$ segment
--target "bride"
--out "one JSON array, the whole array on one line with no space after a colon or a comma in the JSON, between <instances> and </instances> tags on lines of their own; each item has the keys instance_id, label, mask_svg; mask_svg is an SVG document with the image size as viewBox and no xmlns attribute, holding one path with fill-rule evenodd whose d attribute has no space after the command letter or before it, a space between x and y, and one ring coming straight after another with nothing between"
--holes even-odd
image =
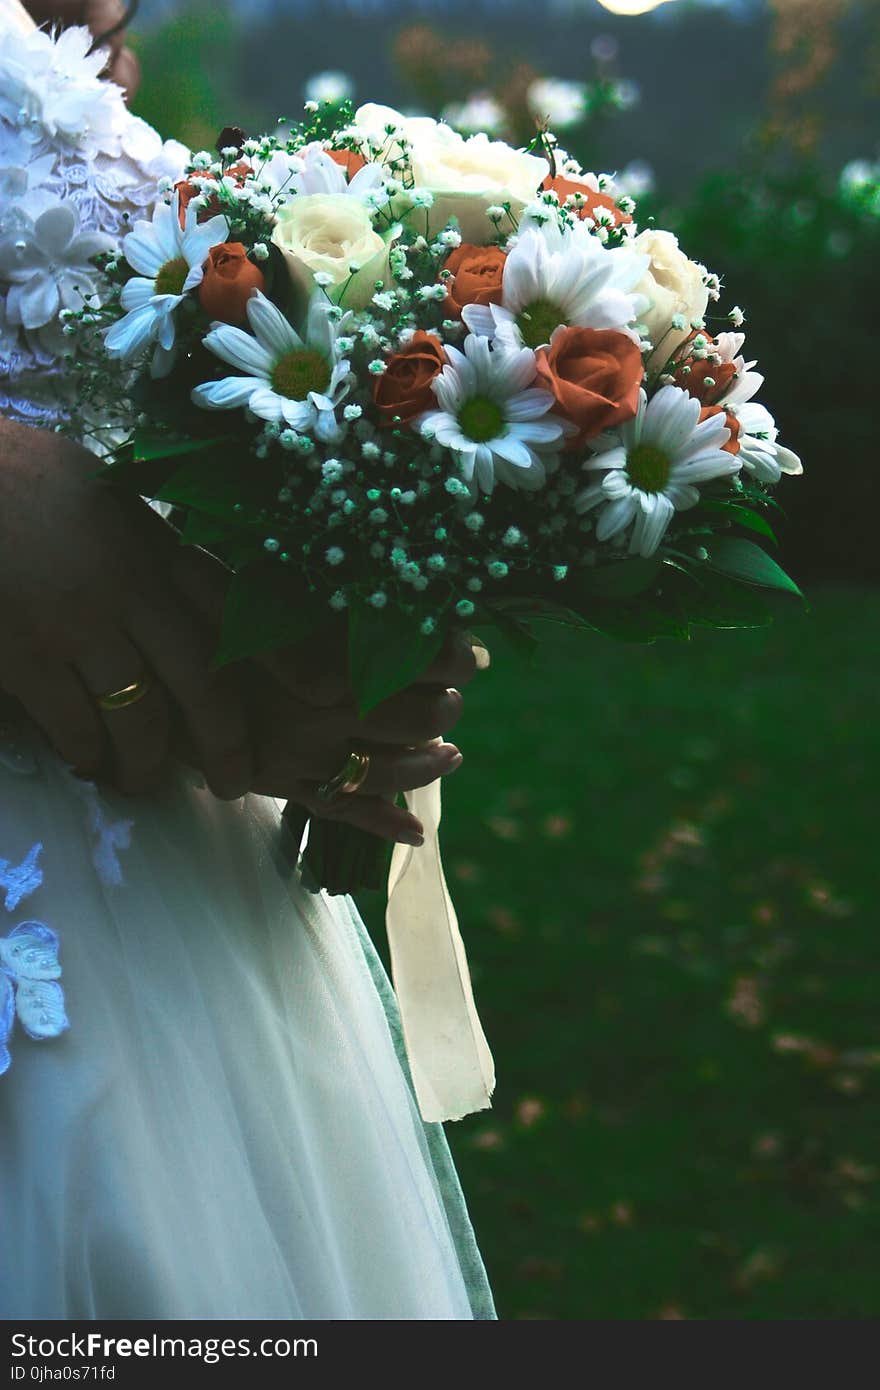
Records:
<instances>
[{"instance_id":1,"label":"bride","mask_svg":"<svg viewBox=\"0 0 880 1390\"><path fill-rule=\"evenodd\" d=\"M392 796L456 770L461 755L440 737L454 722L476 660L471 652L447 651L421 682L358 723L330 653L305 676L293 657L221 680L209 667L224 574L205 555L179 546L169 526L151 510L118 499L93 481L94 457L52 431L71 403L62 309L87 279L91 255L116 241L128 217L143 213L158 172L174 172L178 151L126 111L119 88L97 79L105 56L89 57L87 31L73 28L56 40L35 31L16 0L0 0L0 608L2 620L0 746L0 1319L487 1319L495 1313L442 1128L421 1121L403 1055L398 1014L387 978L352 903L300 890L283 852L277 797L292 795L316 810L315 783L331 778L355 737L372 746L369 780L355 794L339 796L328 810L394 840L419 844L422 827Z\"/></svg>"}]
</instances>

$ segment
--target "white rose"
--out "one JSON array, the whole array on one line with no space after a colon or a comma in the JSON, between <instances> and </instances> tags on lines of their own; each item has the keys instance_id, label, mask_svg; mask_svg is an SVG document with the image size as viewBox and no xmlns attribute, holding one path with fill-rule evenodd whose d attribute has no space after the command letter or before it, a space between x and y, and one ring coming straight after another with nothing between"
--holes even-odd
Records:
<instances>
[{"instance_id":1,"label":"white rose","mask_svg":"<svg viewBox=\"0 0 880 1390\"><path fill-rule=\"evenodd\" d=\"M510 204L513 217L518 219L526 205L533 201L537 191L549 173L549 167L545 159L516 150L504 142L491 140L483 133L465 139L445 125L436 124L432 130L422 128L412 132L412 163L415 186L430 189L435 201L429 215L429 235L438 233L452 217L457 217L463 241L484 244L494 235L494 226L486 214L489 206ZM501 228L508 233L514 228L509 223Z\"/></svg>"},{"instance_id":2,"label":"white rose","mask_svg":"<svg viewBox=\"0 0 880 1390\"><path fill-rule=\"evenodd\" d=\"M371 300L377 282L387 283L389 250L394 234L378 235L367 208L357 199L343 194L298 195L279 210L272 240L284 253L294 283L308 296L314 291L315 275L330 276L324 287L331 299L353 309L364 308Z\"/></svg>"},{"instance_id":3,"label":"white rose","mask_svg":"<svg viewBox=\"0 0 880 1390\"><path fill-rule=\"evenodd\" d=\"M408 140L412 140L418 132L436 126L437 122L427 117L406 117L394 108L376 103L367 103L358 108L353 117L352 133L360 136L375 146L384 147L389 140L388 127L400 132Z\"/></svg>"},{"instance_id":4,"label":"white rose","mask_svg":"<svg viewBox=\"0 0 880 1390\"><path fill-rule=\"evenodd\" d=\"M686 257L679 247L677 238L671 232L648 229L634 238L633 249L650 257L650 267L634 292L644 295L650 306L640 316L640 321L645 324L655 351L649 363L649 370L658 370L690 335L692 321L702 319L708 306L708 290L703 281L703 268ZM686 322L683 329L672 329L672 319L680 314Z\"/></svg>"}]
</instances>

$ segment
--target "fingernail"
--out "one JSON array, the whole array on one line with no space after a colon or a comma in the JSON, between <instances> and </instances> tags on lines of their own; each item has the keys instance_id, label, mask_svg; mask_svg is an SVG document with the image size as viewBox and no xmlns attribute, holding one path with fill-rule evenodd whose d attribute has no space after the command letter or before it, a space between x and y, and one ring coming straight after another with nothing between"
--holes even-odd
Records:
<instances>
[{"instance_id":1,"label":"fingernail","mask_svg":"<svg viewBox=\"0 0 880 1390\"><path fill-rule=\"evenodd\" d=\"M455 756L450 759L447 763L446 770L447 775L457 770L463 764L463 755L458 751Z\"/></svg>"},{"instance_id":2,"label":"fingernail","mask_svg":"<svg viewBox=\"0 0 880 1390\"><path fill-rule=\"evenodd\" d=\"M403 842L414 847L422 847L424 844L424 835L413 832L404 832Z\"/></svg>"},{"instance_id":3,"label":"fingernail","mask_svg":"<svg viewBox=\"0 0 880 1390\"><path fill-rule=\"evenodd\" d=\"M472 648L477 671L488 669L491 663L491 658L488 648L477 638L469 633L469 638Z\"/></svg>"},{"instance_id":4,"label":"fingernail","mask_svg":"<svg viewBox=\"0 0 880 1390\"><path fill-rule=\"evenodd\" d=\"M459 748L455 745L451 743L446 743L441 741L439 745L436 749L436 755L439 760L445 762L452 761L456 756L461 756Z\"/></svg>"}]
</instances>

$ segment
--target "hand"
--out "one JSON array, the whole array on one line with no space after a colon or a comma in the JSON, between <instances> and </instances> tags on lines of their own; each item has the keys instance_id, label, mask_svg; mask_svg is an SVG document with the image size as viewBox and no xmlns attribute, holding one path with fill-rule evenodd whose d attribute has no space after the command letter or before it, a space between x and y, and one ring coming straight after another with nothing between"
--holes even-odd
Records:
<instances>
[{"instance_id":1,"label":"hand","mask_svg":"<svg viewBox=\"0 0 880 1390\"><path fill-rule=\"evenodd\" d=\"M253 772L245 710L236 672L212 670L217 631L191 614L175 584L176 569L188 559L175 531L139 499L122 496L95 479L96 457L58 435L0 421L0 686L16 697L49 737L61 756L88 777L109 776L123 792L140 792L159 782L170 750L170 702L176 703L211 789L220 797L237 798L252 785ZM150 694L129 708L103 713L94 698L137 681L146 672L151 674ZM216 586L222 591L229 577L223 567L202 554L200 575L214 565Z\"/></svg>"},{"instance_id":2,"label":"hand","mask_svg":"<svg viewBox=\"0 0 880 1390\"><path fill-rule=\"evenodd\" d=\"M441 738L456 724L464 705L460 689L489 664L489 653L481 643L459 631L450 635L432 665L410 686L359 719L350 683L344 629L336 628L291 649L266 655L244 666L243 676L255 740L254 791L302 804L315 817L346 821L383 838L419 844L424 830L413 815L393 803L398 792L426 785L457 770L463 759L458 749ZM174 579L194 612L211 627L220 627L226 584L218 588L216 563L202 550L187 547ZM318 800L317 787L340 769L352 747L366 749L372 755L369 776L356 793L341 795L330 803Z\"/></svg>"},{"instance_id":3,"label":"hand","mask_svg":"<svg viewBox=\"0 0 880 1390\"><path fill-rule=\"evenodd\" d=\"M449 639L440 656L416 683L359 718L349 691L334 707L321 707L297 698L267 671L252 667L248 675L251 726L257 732L254 790L271 796L288 797L316 817L347 822L382 838L420 845L425 830L414 815L394 803L399 792L423 787L458 770L464 760L457 746L443 738L459 719L464 701L452 682L462 685L471 680L479 664L470 643L457 637ZM318 786L341 768L352 747L370 753L369 775L355 793L341 794L329 803L318 798ZM300 652L300 668L305 670L310 658Z\"/></svg>"},{"instance_id":4,"label":"hand","mask_svg":"<svg viewBox=\"0 0 880 1390\"><path fill-rule=\"evenodd\" d=\"M24 0L25 7L38 25L56 23L65 28L80 25L86 26L96 38L100 38L118 23L124 16L126 7L120 0ZM134 97L140 83L140 69L138 61L131 49L125 46L125 30L115 33L108 43L110 58L105 76L123 88L129 101Z\"/></svg>"},{"instance_id":5,"label":"hand","mask_svg":"<svg viewBox=\"0 0 880 1390\"><path fill-rule=\"evenodd\" d=\"M385 839L421 844L424 829L410 812L394 804L397 793L426 785L457 770L463 760L457 747L441 738L459 719L464 701L459 689L490 663L487 650L461 633L451 634L436 660L413 685L382 703L361 720L348 681L344 634L337 632L243 665L242 674L255 746L253 791L278 798L289 798L317 817L344 821ZM187 548L175 579L196 613L211 626L219 626L225 588L218 589L215 563L202 550ZM356 793L341 795L328 804L318 798L317 787L340 769L353 746L370 752L370 774ZM186 761L197 761L184 738L175 749Z\"/></svg>"}]
</instances>

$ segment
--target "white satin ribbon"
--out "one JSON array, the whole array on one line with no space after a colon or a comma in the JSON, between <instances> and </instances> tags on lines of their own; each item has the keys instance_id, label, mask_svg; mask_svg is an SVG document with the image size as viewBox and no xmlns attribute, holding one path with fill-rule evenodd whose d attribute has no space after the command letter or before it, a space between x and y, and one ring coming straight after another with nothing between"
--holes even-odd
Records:
<instances>
[{"instance_id":1,"label":"white satin ribbon","mask_svg":"<svg viewBox=\"0 0 880 1390\"><path fill-rule=\"evenodd\" d=\"M489 1107L495 1084L494 1063L476 1009L464 946L442 866L439 842L441 811L440 779L429 786L406 793L407 807L424 824L425 844L418 849L396 843L390 866L386 920L394 984L400 1011L406 1049L421 1115L428 1122L454 1120Z\"/></svg>"}]
</instances>

